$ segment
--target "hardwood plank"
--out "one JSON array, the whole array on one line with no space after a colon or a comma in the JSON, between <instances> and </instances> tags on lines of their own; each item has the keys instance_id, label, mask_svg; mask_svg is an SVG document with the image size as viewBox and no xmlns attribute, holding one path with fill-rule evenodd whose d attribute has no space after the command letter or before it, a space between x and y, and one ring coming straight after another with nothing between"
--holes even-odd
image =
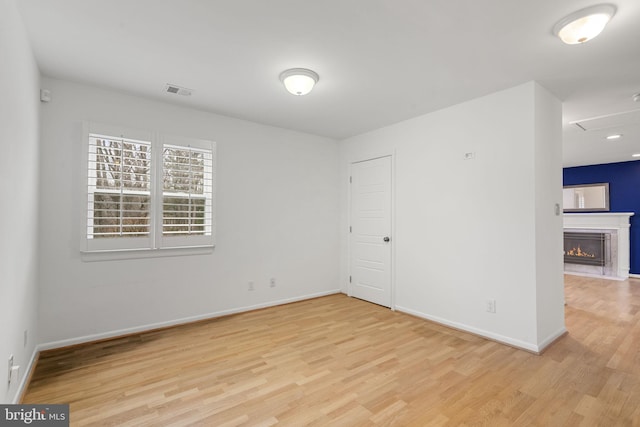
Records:
<instances>
[{"instance_id":1,"label":"hardwood plank","mask_svg":"<svg viewBox=\"0 0 640 427\"><path fill-rule=\"evenodd\" d=\"M154 331L41 353L23 403L70 403L72 425L188 426L287 425L403 426L514 425L595 425L618 426L640 425L640 280L632 279L623 282L565 276L567 334L539 356L342 295L336 295Z\"/></svg>"}]
</instances>

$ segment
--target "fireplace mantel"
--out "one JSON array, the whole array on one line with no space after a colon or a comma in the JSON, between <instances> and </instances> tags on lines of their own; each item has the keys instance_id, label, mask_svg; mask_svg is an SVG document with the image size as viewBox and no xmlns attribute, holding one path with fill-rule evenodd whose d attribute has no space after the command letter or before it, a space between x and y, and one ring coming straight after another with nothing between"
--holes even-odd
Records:
<instances>
[{"instance_id":1,"label":"fireplace mantel","mask_svg":"<svg viewBox=\"0 0 640 427\"><path fill-rule=\"evenodd\" d=\"M608 212L606 213L566 213L563 215L564 229L567 231L612 230L617 233L617 243L616 248L612 248L617 254L617 259L612 278L621 280L629 277L630 259L630 243L629 238L630 218L635 213L625 212Z\"/></svg>"},{"instance_id":2,"label":"fireplace mantel","mask_svg":"<svg viewBox=\"0 0 640 427\"><path fill-rule=\"evenodd\" d=\"M610 212L606 213L564 213L564 228L588 228L609 229L630 228L630 217L634 215L634 213L624 212L626 213Z\"/></svg>"}]
</instances>

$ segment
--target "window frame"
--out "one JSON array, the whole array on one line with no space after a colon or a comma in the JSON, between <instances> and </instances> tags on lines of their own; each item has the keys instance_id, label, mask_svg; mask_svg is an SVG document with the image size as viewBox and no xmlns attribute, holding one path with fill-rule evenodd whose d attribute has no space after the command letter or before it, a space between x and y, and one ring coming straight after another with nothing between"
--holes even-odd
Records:
<instances>
[{"instance_id":1,"label":"window frame","mask_svg":"<svg viewBox=\"0 0 640 427\"><path fill-rule=\"evenodd\" d=\"M124 127L84 121L82 136L81 211L82 225L80 250L83 260L89 261L115 259L144 258L158 256L170 256L209 253L215 248L216 193L216 142L207 140L163 134L153 131L130 129ZM125 237L93 238L89 236L89 211L91 203L89 185L90 148L89 137L95 134L110 137L149 142L151 149L149 235L142 237ZM211 191L205 195L205 203L210 203L210 227L206 228L209 234L197 235L163 236L163 152L166 145L211 151L211 185L206 188Z\"/></svg>"},{"instance_id":2,"label":"window frame","mask_svg":"<svg viewBox=\"0 0 640 427\"><path fill-rule=\"evenodd\" d=\"M205 203L210 202L211 204L210 235L172 236L163 234L163 215L159 215L155 222L157 245L160 248L196 247L209 246L214 246L215 214L215 191L216 161L215 144L210 141L181 137L170 135L162 135L159 139L158 148L160 152L157 157L161 163L165 145L174 146L187 147L199 150L210 150L212 158L211 182L211 195L205 195ZM156 212L163 213L164 190L158 186L156 197L152 196L152 202L157 202ZM163 168L159 167L156 170L156 183L163 183Z\"/></svg>"}]
</instances>

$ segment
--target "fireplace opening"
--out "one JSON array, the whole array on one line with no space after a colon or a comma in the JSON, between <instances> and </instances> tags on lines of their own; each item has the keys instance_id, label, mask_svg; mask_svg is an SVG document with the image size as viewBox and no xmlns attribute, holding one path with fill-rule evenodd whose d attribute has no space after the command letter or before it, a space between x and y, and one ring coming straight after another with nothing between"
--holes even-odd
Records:
<instances>
[{"instance_id":1,"label":"fireplace opening","mask_svg":"<svg viewBox=\"0 0 640 427\"><path fill-rule=\"evenodd\" d=\"M567 263L600 266L605 266L606 262L605 255L605 245L606 233L594 233L564 232L564 262Z\"/></svg>"}]
</instances>

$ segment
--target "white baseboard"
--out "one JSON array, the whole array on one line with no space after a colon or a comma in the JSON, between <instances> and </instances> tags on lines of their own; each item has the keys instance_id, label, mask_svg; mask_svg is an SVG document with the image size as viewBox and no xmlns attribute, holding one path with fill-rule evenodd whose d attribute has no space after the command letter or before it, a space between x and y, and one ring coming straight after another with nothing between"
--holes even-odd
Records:
<instances>
[{"instance_id":1,"label":"white baseboard","mask_svg":"<svg viewBox=\"0 0 640 427\"><path fill-rule=\"evenodd\" d=\"M17 404L19 403L28 384L28 381L31 376L31 372L35 367L35 361L39 354L40 350L39 346L35 346L32 354L28 364L26 368L23 373L22 378L17 388L16 393L13 399L12 404Z\"/></svg>"},{"instance_id":2,"label":"white baseboard","mask_svg":"<svg viewBox=\"0 0 640 427\"><path fill-rule=\"evenodd\" d=\"M630 279L631 278L640 279L640 274L629 274Z\"/></svg>"},{"instance_id":3,"label":"white baseboard","mask_svg":"<svg viewBox=\"0 0 640 427\"><path fill-rule=\"evenodd\" d=\"M568 332L565 326L559 329L559 330L552 334L540 343L538 346L540 350L538 351L541 352L545 350L545 349L559 338Z\"/></svg>"},{"instance_id":4,"label":"white baseboard","mask_svg":"<svg viewBox=\"0 0 640 427\"><path fill-rule=\"evenodd\" d=\"M569 275L585 277L600 279L610 280L617 281L623 281L627 279L625 277L611 276L607 276L595 274L586 273L569 271L564 271L564 274ZM633 275L629 275L630 278Z\"/></svg>"},{"instance_id":5,"label":"white baseboard","mask_svg":"<svg viewBox=\"0 0 640 427\"><path fill-rule=\"evenodd\" d=\"M490 332L463 324L423 313L406 307L396 306L396 310L435 322L436 323L479 336L514 347L536 353L540 353L543 346L539 346L528 342L522 341Z\"/></svg>"},{"instance_id":6,"label":"white baseboard","mask_svg":"<svg viewBox=\"0 0 640 427\"><path fill-rule=\"evenodd\" d=\"M37 347L38 351L50 350L89 342L102 340L167 327L234 314L270 307L286 304L329 295L341 293L340 289L333 290L268 302L255 305L242 307L183 318L117 330L56 341L41 344Z\"/></svg>"}]
</instances>

